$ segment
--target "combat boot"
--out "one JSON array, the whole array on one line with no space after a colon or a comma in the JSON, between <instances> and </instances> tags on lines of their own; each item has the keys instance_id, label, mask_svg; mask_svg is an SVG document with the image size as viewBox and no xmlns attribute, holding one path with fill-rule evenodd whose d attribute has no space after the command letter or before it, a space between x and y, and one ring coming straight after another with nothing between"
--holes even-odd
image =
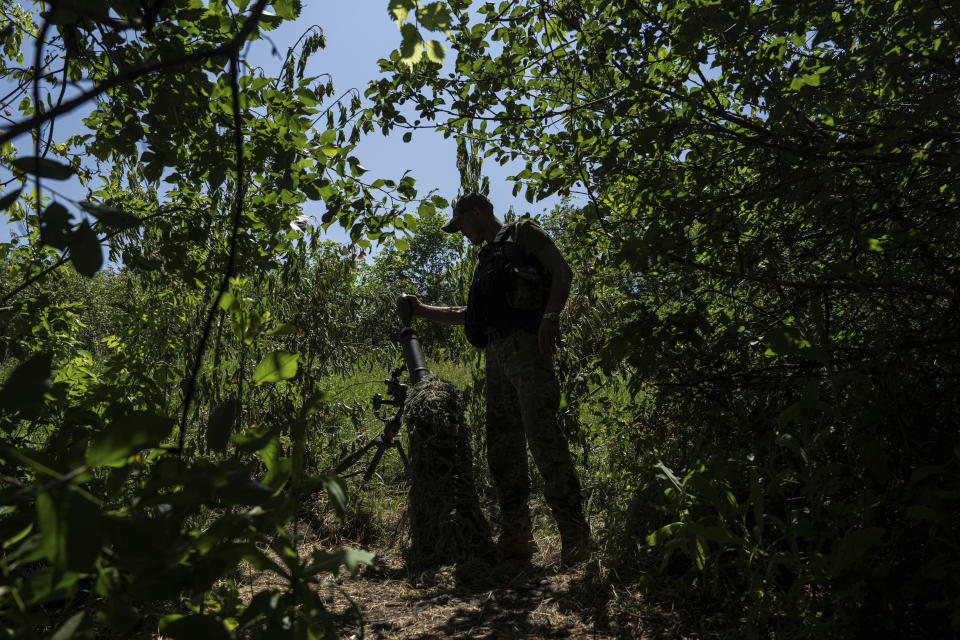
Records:
<instances>
[{"instance_id":1,"label":"combat boot","mask_svg":"<svg viewBox=\"0 0 960 640\"><path fill-rule=\"evenodd\" d=\"M533 555L538 551L536 544L532 538L513 537L505 538L501 536L498 542L498 550L501 561L506 563L528 565L531 563Z\"/></svg>"},{"instance_id":2,"label":"combat boot","mask_svg":"<svg viewBox=\"0 0 960 640\"><path fill-rule=\"evenodd\" d=\"M588 525L581 518L579 522L569 521L558 523L561 540L561 565L568 567L575 565L587 560L596 547L590 536Z\"/></svg>"},{"instance_id":3,"label":"combat boot","mask_svg":"<svg viewBox=\"0 0 960 640\"><path fill-rule=\"evenodd\" d=\"M533 538L530 520L528 516L515 519L505 520L503 524L503 529L497 543L500 559L504 562L509 563L530 564L532 557L538 550Z\"/></svg>"}]
</instances>

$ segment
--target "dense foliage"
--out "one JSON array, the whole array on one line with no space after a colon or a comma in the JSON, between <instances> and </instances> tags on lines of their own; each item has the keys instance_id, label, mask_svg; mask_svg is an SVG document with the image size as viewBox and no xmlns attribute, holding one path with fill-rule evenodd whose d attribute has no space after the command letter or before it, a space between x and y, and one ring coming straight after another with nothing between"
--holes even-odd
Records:
<instances>
[{"instance_id":1,"label":"dense foliage","mask_svg":"<svg viewBox=\"0 0 960 640\"><path fill-rule=\"evenodd\" d=\"M953 529L960 509L958 429L958 133L960 129L960 13L950 0L877 3L849 1L624 2L605 0L483 3L390 1L400 46L361 96L338 96L328 79L305 77L306 60L324 45L322 32L311 29L273 73L245 62L246 43L300 13L299 0L253 1L55 2L36 15L0 0L8 125L0 135L4 212L25 232L0 248L0 637L66 637L162 633L170 637L328 637L336 634L322 601L321 574L370 559L354 550L298 554L298 520L316 496L343 514L346 485L325 472L377 424L349 392L397 364L390 307L402 289L436 302L464 303L473 253L437 229L445 199L417 193L413 177L370 179L352 150L367 132L412 135L426 126L458 139L462 190L486 190L480 161L519 162L514 188L532 202L557 193L571 199L543 220L578 275L564 318L565 344L557 360L563 391L561 415L581 467L589 512L609 567L648 590L680 588L701 629L775 637L946 636L960 632L960 541ZM482 421L482 367L456 331L421 328L430 359L459 367L474 428ZM245 567L277 574L281 585L243 602L236 584ZM87 132L54 144L57 117L81 108ZM349 232L352 247L324 241L323 229L336 223ZM304 219L302 204L322 203L322 220ZM86 189L84 202L64 196L60 183ZM105 271L101 245L119 267Z\"/></svg>"},{"instance_id":2,"label":"dense foliage","mask_svg":"<svg viewBox=\"0 0 960 640\"><path fill-rule=\"evenodd\" d=\"M348 286L359 257L385 229L405 228L404 205L416 196L412 178L364 180L365 170L351 151L365 126L357 96L337 97L329 80L304 77L306 60L324 45L322 32L310 30L273 74L244 62L247 43L299 12L299 2L259 2L103 2L49 2L38 15L4 1L4 109L17 119L0 136L3 163L9 171L2 205L13 222L27 231L2 247L2 353L5 384L0 391L3 569L0 611L3 637L131 635L161 632L170 637L270 635L311 638L336 634L317 587L323 575L345 564L353 572L370 554L348 550L298 554L296 521L302 504L324 488L336 510L344 512L346 487L315 459L319 442L350 442L322 376L362 366L358 334L343 318L368 316ZM283 587L267 589L247 603L239 600L236 580L241 566L276 573ZM87 132L54 144L56 117L83 107ZM357 244L350 250L320 242L319 224L343 224ZM325 204L324 219L311 225L299 208L308 198ZM123 271L102 274L104 244ZM74 202L58 184L85 188L87 200ZM25 151L20 133L32 133L33 151ZM415 203L427 215L437 200ZM306 441L307 424L321 436Z\"/></svg>"},{"instance_id":3,"label":"dense foliage","mask_svg":"<svg viewBox=\"0 0 960 640\"><path fill-rule=\"evenodd\" d=\"M578 193L588 204L566 218L567 250L579 262L581 290L599 298L575 311L572 352L628 379L631 395L614 408L625 415L624 437L636 448L617 465L634 501L620 529L606 531L628 550L647 545L686 556L697 584L748 630L820 637L890 632L947 634L960 628L959 546L952 524L958 512L958 279L959 20L954 2L765 1L757 2L555 2L452 3L448 27L457 62L450 72L399 53L383 64L390 73L367 90L389 128L435 125L450 136L470 136L489 160L524 160L514 185L531 202L553 193ZM582 333L588 325L601 329L599 354ZM410 122L395 106L407 102L421 122Z\"/></svg>"}]
</instances>

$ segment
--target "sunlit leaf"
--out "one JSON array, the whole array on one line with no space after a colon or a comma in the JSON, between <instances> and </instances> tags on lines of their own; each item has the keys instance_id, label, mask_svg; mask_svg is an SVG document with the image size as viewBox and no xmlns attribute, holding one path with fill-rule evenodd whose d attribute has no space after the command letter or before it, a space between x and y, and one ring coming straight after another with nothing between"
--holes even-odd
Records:
<instances>
[{"instance_id":1,"label":"sunlit leaf","mask_svg":"<svg viewBox=\"0 0 960 640\"><path fill-rule=\"evenodd\" d=\"M442 63L444 58L445 52L444 46L438 40L428 40L425 45L425 49L428 58L431 62Z\"/></svg>"},{"instance_id":2,"label":"sunlit leaf","mask_svg":"<svg viewBox=\"0 0 960 640\"><path fill-rule=\"evenodd\" d=\"M296 18L297 12L295 7L296 3L292 0L273 0L272 5L278 16L283 19L290 20Z\"/></svg>"},{"instance_id":3,"label":"sunlit leaf","mask_svg":"<svg viewBox=\"0 0 960 640\"><path fill-rule=\"evenodd\" d=\"M253 382L258 385L269 383L273 383L292 378L296 375L298 354L285 351L276 351L266 356L256 367L253 373Z\"/></svg>"},{"instance_id":4,"label":"sunlit leaf","mask_svg":"<svg viewBox=\"0 0 960 640\"><path fill-rule=\"evenodd\" d=\"M401 58L403 62L409 66L412 66L421 60L423 52L422 39L419 32L415 26L409 23L404 23L401 27L401 31L402 39L400 49Z\"/></svg>"},{"instance_id":5,"label":"sunlit leaf","mask_svg":"<svg viewBox=\"0 0 960 640\"><path fill-rule=\"evenodd\" d=\"M410 11L416 7L416 0L390 0L388 7L389 12L399 27L400 27L407 17Z\"/></svg>"},{"instance_id":6,"label":"sunlit leaf","mask_svg":"<svg viewBox=\"0 0 960 640\"><path fill-rule=\"evenodd\" d=\"M416 12L418 21L423 28L434 31L440 31L448 33L451 25L451 19L447 5L443 2L432 2L432 3L419 7Z\"/></svg>"},{"instance_id":7,"label":"sunlit leaf","mask_svg":"<svg viewBox=\"0 0 960 640\"><path fill-rule=\"evenodd\" d=\"M121 462L134 453L143 449L156 446L170 433L174 423L168 418L144 411L137 411L115 421L96 436L86 454L86 462L90 467L114 465Z\"/></svg>"}]
</instances>

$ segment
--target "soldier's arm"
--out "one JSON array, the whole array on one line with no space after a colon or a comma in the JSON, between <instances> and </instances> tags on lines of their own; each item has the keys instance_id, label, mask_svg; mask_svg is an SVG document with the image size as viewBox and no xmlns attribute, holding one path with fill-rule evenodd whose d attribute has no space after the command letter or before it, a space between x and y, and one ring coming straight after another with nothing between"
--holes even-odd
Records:
<instances>
[{"instance_id":1,"label":"soldier's arm","mask_svg":"<svg viewBox=\"0 0 960 640\"><path fill-rule=\"evenodd\" d=\"M544 268L551 276L551 285L547 301L545 312L559 314L566 302L569 295L573 274L565 259L555 245L551 243L539 250L535 255Z\"/></svg>"},{"instance_id":2,"label":"soldier's arm","mask_svg":"<svg viewBox=\"0 0 960 640\"><path fill-rule=\"evenodd\" d=\"M542 318L538 332L538 343L540 351L547 356L554 353L559 336L558 317L569 295L572 279L572 271L559 251L553 243L549 243L539 250L535 255L545 269L551 276L551 284L544 315L554 314L553 319L546 317Z\"/></svg>"},{"instance_id":3,"label":"soldier's arm","mask_svg":"<svg viewBox=\"0 0 960 640\"><path fill-rule=\"evenodd\" d=\"M411 303L411 315L422 317L437 323L449 325L465 325L465 306L437 306L427 305L423 303L414 295L407 295L403 297Z\"/></svg>"}]
</instances>

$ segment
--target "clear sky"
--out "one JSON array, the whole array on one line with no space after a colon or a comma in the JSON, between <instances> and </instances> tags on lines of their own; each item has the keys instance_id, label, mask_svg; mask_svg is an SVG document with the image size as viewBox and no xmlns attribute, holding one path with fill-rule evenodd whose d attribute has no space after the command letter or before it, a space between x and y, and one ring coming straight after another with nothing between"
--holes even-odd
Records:
<instances>
[{"instance_id":1,"label":"clear sky","mask_svg":"<svg viewBox=\"0 0 960 640\"><path fill-rule=\"evenodd\" d=\"M304 9L298 21L285 22L276 30L264 33L265 38L251 46L247 53L247 61L272 75L278 72L287 49L312 25L320 25L326 37L327 48L311 56L306 71L307 76L331 75L338 95L350 88L357 88L361 94L369 80L379 77L378 59L388 56L400 43L400 31L387 11L388 0L355 0L351 2L324 2L320 0L304 0ZM402 130L385 137L377 131L364 138L354 153L369 171L369 176L399 178L405 170L410 170L421 195L435 188L441 196L451 200L457 195L460 183L456 165L456 142L428 130L418 130L409 143L402 143ZM484 174L490 178L490 197L498 213L503 214L512 207L519 214L544 212L556 204L557 198L531 205L521 197L512 197L512 185L504 179L521 167L484 162ZM78 130L85 109L81 107L74 113L57 120L56 138L62 139ZM79 185L52 185L47 180L44 185L62 187L64 195L75 200L84 199ZM303 212L318 219L323 212L322 202L306 201ZM8 241L10 230L4 217L0 226L0 241ZM343 242L346 238L341 230L331 227L329 237ZM20 145L29 144L29 137L25 135L16 141ZM455 54L448 46L447 57L451 60ZM10 173L0 170L0 178L7 178Z\"/></svg>"}]
</instances>

